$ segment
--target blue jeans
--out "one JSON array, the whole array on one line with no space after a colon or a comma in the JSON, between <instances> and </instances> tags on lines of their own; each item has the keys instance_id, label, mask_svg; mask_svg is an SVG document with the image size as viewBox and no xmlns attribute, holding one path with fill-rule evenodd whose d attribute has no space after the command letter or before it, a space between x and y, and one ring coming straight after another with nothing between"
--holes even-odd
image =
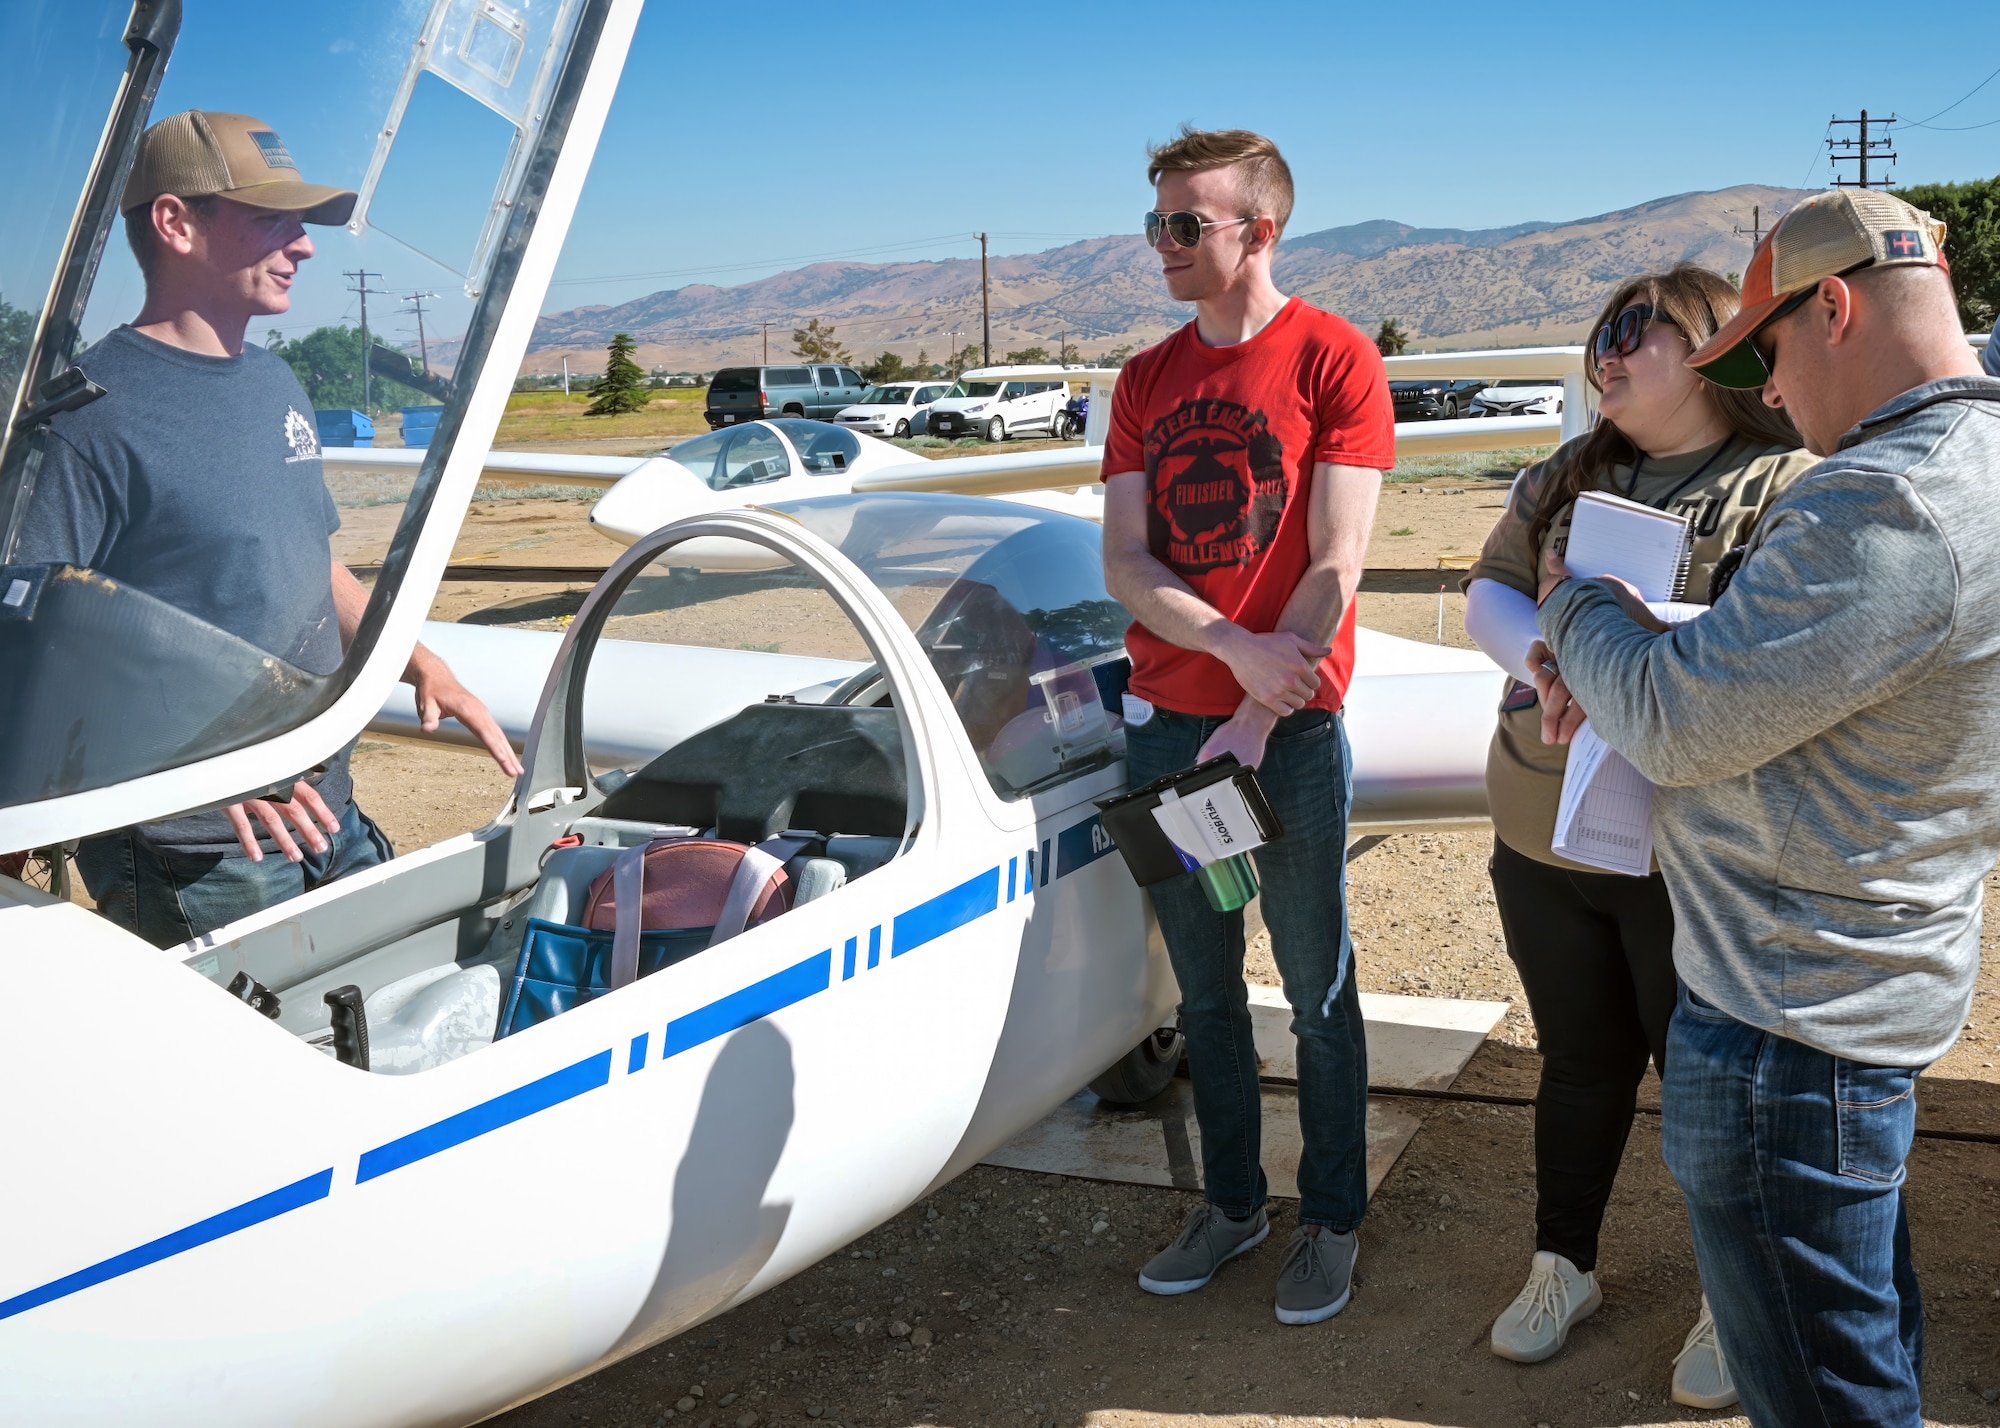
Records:
<instances>
[{"instance_id":1,"label":"blue jeans","mask_svg":"<svg viewBox=\"0 0 2000 1428\"><path fill-rule=\"evenodd\" d=\"M1670 1029L1663 1099L1663 1154L1687 1201L1699 1265L1727 1360L1748 1415L1761 1428L1815 1428L1819 1425L1919 1428L1924 1316L1909 1249L1903 1166L1915 1133L1915 1070L1853 1063L1737 1021L1683 988Z\"/></svg>"},{"instance_id":2,"label":"blue jeans","mask_svg":"<svg viewBox=\"0 0 2000 1428\"><path fill-rule=\"evenodd\" d=\"M1354 978L1344 896L1346 833L1352 793L1348 747L1342 720L1324 710L1307 710L1279 721L1257 774L1285 835L1252 854L1261 883L1261 904L1297 1037L1298 1107L1303 1148L1297 1175L1301 1222L1346 1232L1361 1223L1367 1204L1366 1137L1367 1061L1364 1026ZM1243 970L1245 943L1243 912L1214 912L1193 875L1182 875L1148 889L1176 975L1202 1149L1205 1197L1230 1216L1246 1216L1265 1204L1269 1190L1261 1164L1261 1093ZM1133 788L1194 764L1200 747L1225 720L1160 709L1148 724L1127 728L1128 776Z\"/></svg>"},{"instance_id":3,"label":"blue jeans","mask_svg":"<svg viewBox=\"0 0 2000 1428\"><path fill-rule=\"evenodd\" d=\"M322 855L299 843L305 859L297 864L269 850L260 864L236 850L229 853L193 853L154 846L129 829L82 840L74 859L87 889L102 915L158 947L171 947L394 856L392 845L376 824L350 800L342 815L340 832L328 835L329 849Z\"/></svg>"}]
</instances>

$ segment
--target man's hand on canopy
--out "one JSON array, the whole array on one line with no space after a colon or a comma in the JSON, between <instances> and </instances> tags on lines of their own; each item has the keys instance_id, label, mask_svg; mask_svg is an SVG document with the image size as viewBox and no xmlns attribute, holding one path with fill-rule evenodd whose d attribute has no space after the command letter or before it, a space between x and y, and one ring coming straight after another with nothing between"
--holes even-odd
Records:
<instances>
[{"instance_id":1,"label":"man's hand on canopy","mask_svg":"<svg viewBox=\"0 0 2000 1428\"><path fill-rule=\"evenodd\" d=\"M341 825L311 783L301 779L295 783L289 803L257 798L228 806L225 811L246 855L255 863L264 860L256 824L268 832L280 852L292 863L302 862L304 855L297 844L302 841L315 853L324 854L331 846L325 834L339 833ZM287 819L299 836L295 841Z\"/></svg>"}]
</instances>

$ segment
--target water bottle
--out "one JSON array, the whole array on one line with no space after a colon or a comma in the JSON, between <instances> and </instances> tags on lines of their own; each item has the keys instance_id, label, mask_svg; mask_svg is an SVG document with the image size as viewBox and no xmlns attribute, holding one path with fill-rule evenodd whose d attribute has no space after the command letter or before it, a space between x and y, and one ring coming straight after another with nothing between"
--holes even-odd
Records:
<instances>
[{"instance_id":1,"label":"water bottle","mask_svg":"<svg viewBox=\"0 0 2000 1428\"><path fill-rule=\"evenodd\" d=\"M1211 907L1218 912L1228 913L1242 908L1258 895L1260 884L1249 854L1240 853L1196 870L1196 876Z\"/></svg>"}]
</instances>

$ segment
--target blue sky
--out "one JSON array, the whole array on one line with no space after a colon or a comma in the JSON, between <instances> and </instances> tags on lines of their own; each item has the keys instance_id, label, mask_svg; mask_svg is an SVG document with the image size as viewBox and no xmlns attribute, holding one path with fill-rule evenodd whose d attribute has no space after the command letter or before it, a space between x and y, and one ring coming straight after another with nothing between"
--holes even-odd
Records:
<instances>
[{"instance_id":1,"label":"blue sky","mask_svg":"<svg viewBox=\"0 0 2000 1428\"><path fill-rule=\"evenodd\" d=\"M1079 237L1132 229L1149 201L1142 149L1184 121L1267 131L1283 145L1299 183L1293 233L1383 216L1423 225L1474 227L1577 217L1676 192L1751 182L1817 187L1827 182L1826 119L1863 108L1921 120L1957 100L1994 70L1990 5L1937 4L1892 33L1884 19L1916 13L1878 3L1377 4L1315 3L880 6L655 4L646 14L548 307L610 302L689 282L737 283L818 258L976 257L980 228L1001 252L1039 250ZM334 6L275 8L239 0L186 0L186 27L156 113L194 106L252 112L274 124L314 180L358 184L423 8L416 0L346 0ZM466 307L450 273L374 233L356 239L328 232L284 326L299 328L356 314L338 270L366 263L395 291L441 290L439 324L452 331ZM430 209L478 209L493 179L492 136L443 103L429 157L403 195L406 220L438 229L436 250L468 249ZM2000 122L1959 132L1899 127L1897 176L1909 182L2000 173ZM62 26L83 54L82 30L104 28L86 0L13 0L0 40L14 54L37 27ZM62 157L95 141L95 118L69 123L84 138L15 150L4 162L37 193L74 195ZM0 292L24 290L34 213L0 216ZM2000 121L2000 78L1934 121L1953 127ZM95 326L132 298L128 259L113 251ZM40 100L17 90L0 117L48 126L16 108ZM113 38L125 9L105 6Z\"/></svg>"}]
</instances>

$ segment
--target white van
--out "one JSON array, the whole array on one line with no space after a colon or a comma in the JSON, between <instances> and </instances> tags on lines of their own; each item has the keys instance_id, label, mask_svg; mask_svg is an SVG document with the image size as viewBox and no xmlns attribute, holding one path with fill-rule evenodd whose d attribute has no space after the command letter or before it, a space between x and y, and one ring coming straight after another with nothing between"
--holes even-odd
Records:
<instances>
[{"instance_id":1,"label":"white van","mask_svg":"<svg viewBox=\"0 0 2000 1428\"><path fill-rule=\"evenodd\" d=\"M968 371L946 394L931 405L928 425L930 434L938 437L977 436L996 442L1024 432L1058 435L1062 416L1070 395L1066 381L1047 378L1048 368L1023 368L1018 376L1013 368L998 367Z\"/></svg>"}]
</instances>

